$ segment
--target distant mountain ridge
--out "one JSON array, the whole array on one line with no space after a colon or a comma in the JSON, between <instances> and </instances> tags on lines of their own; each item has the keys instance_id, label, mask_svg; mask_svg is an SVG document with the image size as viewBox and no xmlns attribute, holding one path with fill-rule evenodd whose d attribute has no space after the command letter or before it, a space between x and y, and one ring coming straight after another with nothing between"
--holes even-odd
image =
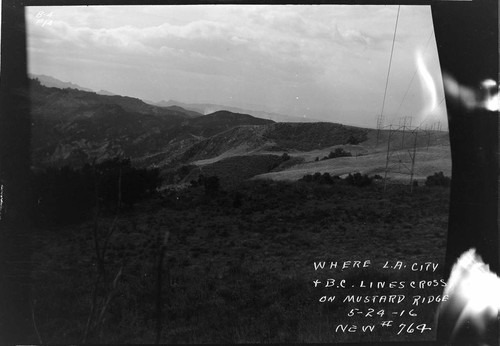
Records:
<instances>
[{"instance_id":1,"label":"distant mountain ridge","mask_svg":"<svg viewBox=\"0 0 500 346\"><path fill-rule=\"evenodd\" d=\"M33 122L33 164L39 167L48 166L81 165L96 158L101 161L118 155L131 158L137 164L144 166L163 166L172 164L181 165L199 160L212 159L219 156L244 155L249 153L263 151L272 152L316 149L346 143L352 136L361 141L365 139L367 130L330 123L279 123L241 113L234 113L226 110L204 115L175 106L163 107L153 106L135 98L114 95L109 96L73 89L48 88L33 79L31 90L31 95Z\"/></svg>"},{"instance_id":2,"label":"distant mountain ridge","mask_svg":"<svg viewBox=\"0 0 500 346\"><path fill-rule=\"evenodd\" d=\"M50 76L45 75L29 74L30 78L35 79L35 78L39 80L41 84L47 87L53 87L63 89L67 88L90 92L94 92L94 91L88 88L83 87L79 85L75 84L71 82L65 82Z\"/></svg>"},{"instance_id":3,"label":"distant mountain ridge","mask_svg":"<svg viewBox=\"0 0 500 346\"><path fill-rule=\"evenodd\" d=\"M172 100L164 101L156 102L146 101L149 103L162 107L166 107L177 106L203 114L208 114L222 110L226 110L235 113L240 113L252 115L252 116L277 122L319 122L319 120L286 115L270 112L254 110L245 109L223 105L204 103L185 103Z\"/></svg>"},{"instance_id":4,"label":"distant mountain ridge","mask_svg":"<svg viewBox=\"0 0 500 346\"><path fill-rule=\"evenodd\" d=\"M229 106L216 104L204 103L185 103L173 100L156 102L148 100L141 100L145 103L155 106L176 110L176 107L182 108L184 113L188 114L192 117L208 114L223 110L241 114L248 114L258 118L270 120L277 122L319 122L319 120L315 119L293 116L270 112L256 110L252 110ZM96 91L71 82L65 82L51 76L40 74L30 74L30 78L34 79L38 79L43 86L63 89L67 88L96 93L97 94L107 96L120 96L115 93L103 89Z\"/></svg>"},{"instance_id":5,"label":"distant mountain ridge","mask_svg":"<svg viewBox=\"0 0 500 346\"><path fill-rule=\"evenodd\" d=\"M42 85L48 87L52 87L62 89L66 89L66 88L79 90L89 92L94 92L101 95L112 96L116 95L116 94L106 90L101 89L97 92L91 89L83 87L77 84L70 82L65 82L51 76L34 74L29 74L29 77L33 79L38 79Z\"/></svg>"},{"instance_id":6,"label":"distant mountain ridge","mask_svg":"<svg viewBox=\"0 0 500 346\"><path fill-rule=\"evenodd\" d=\"M31 96L33 123L33 162L38 166L71 164L78 165L95 157L103 159L117 155L127 156L139 160L153 156L159 152L166 153L168 157L174 157L196 142L236 126L255 125L265 125L273 122L241 114L233 114L229 112L219 112L206 116L177 107L158 107L147 104L138 99L120 96L107 96L75 89L48 88L36 81L32 81Z\"/></svg>"}]
</instances>

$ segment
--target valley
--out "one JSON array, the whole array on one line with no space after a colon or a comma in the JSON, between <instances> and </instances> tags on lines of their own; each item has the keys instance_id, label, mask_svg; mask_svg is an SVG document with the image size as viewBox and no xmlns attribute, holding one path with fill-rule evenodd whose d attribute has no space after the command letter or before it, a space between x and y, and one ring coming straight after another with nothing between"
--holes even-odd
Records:
<instances>
[{"instance_id":1,"label":"valley","mask_svg":"<svg viewBox=\"0 0 500 346\"><path fill-rule=\"evenodd\" d=\"M401 313L400 322L416 322L409 314L413 294L439 295L442 287L425 287L416 292L405 283L437 280L442 266L432 273L383 270L383 264L396 258L412 263L442 263L445 254L449 195L448 186L425 186L427 177L437 172L451 175L451 160L447 132L421 132L416 138L407 131L377 130L324 122L279 122L224 110L203 114L174 105L164 107L117 95L103 95L83 90L48 87L32 81L32 160L36 198L34 205L37 236L33 239L33 294L36 304L32 313L44 342L153 343L161 324L160 341L167 343L324 343L383 340L404 341L432 340L436 333L431 329L419 335L399 334L378 328L369 333L347 333L346 315L357 306L346 294L355 293L356 297L386 294L380 289L367 290L367 283L404 282L396 294L409 297L400 305L377 300L378 307L388 314ZM312 280L327 279L328 273L316 274L313 265L316 261L345 262L368 257L374 268L333 271L336 280L353 284L345 293L315 287ZM437 304L418 306L418 322L431 322ZM409 189L411 155L415 155L413 189ZM353 326L367 323L360 316L348 320ZM337 296L326 304L327 296ZM387 181L383 184L388 162Z\"/></svg>"}]
</instances>

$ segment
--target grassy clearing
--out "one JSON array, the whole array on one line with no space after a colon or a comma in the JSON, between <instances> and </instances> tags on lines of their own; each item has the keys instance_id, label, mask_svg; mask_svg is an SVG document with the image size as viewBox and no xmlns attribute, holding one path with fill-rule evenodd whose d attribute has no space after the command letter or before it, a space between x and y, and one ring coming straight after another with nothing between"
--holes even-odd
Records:
<instances>
[{"instance_id":1,"label":"grassy clearing","mask_svg":"<svg viewBox=\"0 0 500 346\"><path fill-rule=\"evenodd\" d=\"M89 342L116 343L150 343L154 341L155 267L159 235L170 232L165 261L163 300L164 324L161 343L280 342L333 342L363 340L420 340L432 338L432 334L395 335L384 331L352 335L332 332L334 325L345 322L349 305L317 302L323 291L315 288L312 282L319 274L314 272L313 261L371 259L375 265L391 259L442 262L444 258L449 189L419 187L410 195L406 186L391 185L384 195L380 185L358 188L339 182L332 186L310 183L257 180L243 183L231 189L207 195L202 187L169 192L138 205L134 211L120 216L106 256L107 270L111 278L123 264L123 274L119 280L100 331L90 336ZM69 227L40 231L33 259L37 264L33 273L36 321L44 342L80 342L88 314L96 262L91 233L92 221ZM424 274L389 273L373 270L368 272L347 271L334 273L336 278L354 281L363 278L374 280L418 280L425 278ZM436 304L421 310L420 318L430 322ZM101 226L107 228L113 220L102 219Z\"/></svg>"},{"instance_id":2,"label":"grassy clearing","mask_svg":"<svg viewBox=\"0 0 500 346\"><path fill-rule=\"evenodd\" d=\"M361 156L345 157L338 158L321 161L305 162L283 171L266 173L255 177L259 179L286 180L297 180L308 174L313 174L317 172L323 173L327 172L333 175L342 175L354 172L372 175L378 174L384 176L387 156L386 152L374 152L365 154ZM416 161L414 171L414 179L423 180L428 176L436 172L442 171L449 176L451 175L451 158L449 147L442 147L418 148L416 154ZM411 159L406 149L393 152L389 163L388 178L398 180L405 180L409 181L410 175Z\"/></svg>"}]
</instances>

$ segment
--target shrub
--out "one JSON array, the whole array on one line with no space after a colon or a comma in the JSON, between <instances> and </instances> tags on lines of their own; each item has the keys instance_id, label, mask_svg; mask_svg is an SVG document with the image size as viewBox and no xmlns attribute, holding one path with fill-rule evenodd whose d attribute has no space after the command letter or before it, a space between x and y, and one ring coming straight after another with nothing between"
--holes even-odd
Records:
<instances>
[{"instance_id":1,"label":"shrub","mask_svg":"<svg viewBox=\"0 0 500 346\"><path fill-rule=\"evenodd\" d=\"M57 169L52 168L39 172L32 172L31 181L33 188L34 206L34 217L35 223L54 224L65 224L83 221L90 213L95 203L94 183L91 175L85 175L68 166Z\"/></svg>"},{"instance_id":2,"label":"shrub","mask_svg":"<svg viewBox=\"0 0 500 346\"><path fill-rule=\"evenodd\" d=\"M242 206L243 202L243 198L244 196L241 192L237 191L233 194L233 202L232 204L234 208L239 208Z\"/></svg>"},{"instance_id":3,"label":"shrub","mask_svg":"<svg viewBox=\"0 0 500 346\"><path fill-rule=\"evenodd\" d=\"M346 145L347 144L350 144L355 145L359 144L361 141L361 140L353 135L351 135L347 141Z\"/></svg>"},{"instance_id":4,"label":"shrub","mask_svg":"<svg viewBox=\"0 0 500 346\"><path fill-rule=\"evenodd\" d=\"M168 184L175 184L181 181L194 169L198 166L196 166L191 164L187 164L179 167L175 169L172 169L162 172L163 180Z\"/></svg>"},{"instance_id":5,"label":"shrub","mask_svg":"<svg viewBox=\"0 0 500 346\"><path fill-rule=\"evenodd\" d=\"M323 174L319 179L319 183L324 184L333 184L333 180L330 174L326 172L327 173L323 173Z\"/></svg>"},{"instance_id":6,"label":"shrub","mask_svg":"<svg viewBox=\"0 0 500 346\"><path fill-rule=\"evenodd\" d=\"M300 179L298 180L301 181L308 182L312 182L313 180L313 178L311 174L307 174L305 175Z\"/></svg>"},{"instance_id":7,"label":"shrub","mask_svg":"<svg viewBox=\"0 0 500 346\"><path fill-rule=\"evenodd\" d=\"M346 151L342 148L337 148L332 152L330 152L328 156L323 157L322 160L324 160L341 157L351 157L352 155L351 153Z\"/></svg>"},{"instance_id":8,"label":"shrub","mask_svg":"<svg viewBox=\"0 0 500 346\"><path fill-rule=\"evenodd\" d=\"M313 174L315 175L308 174L303 176L299 181L308 182L315 182L321 184L330 184L330 185L334 183L334 177L332 178L330 174L326 172L322 174L319 172L317 172Z\"/></svg>"},{"instance_id":9,"label":"shrub","mask_svg":"<svg viewBox=\"0 0 500 346\"><path fill-rule=\"evenodd\" d=\"M349 174L345 179L346 182L351 185L361 187L369 185L372 183L372 178L366 175L367 174L362 175L358 172L353 174Z\"/></svg>"},{"instance_id":10,"label":"shrub","mask_svg":"<svg viewBox=\"0 0 500 346\"><path fill-rule=\"evenodd\" d=\"M439 173L435 173L432 175L427 177L425 183L426 186L444 186L446 187L450 185L451 179L451 178L444 175L443 172L437 172Z\"/></svg>"},{"instance_id":11,"label":"shrub","mask_svg":"<svg viewBox=\"0 0 500 346\"><path fill-rule=\"evenodd\" d=\"M158 169L140 169L132 167L129 159L114 158L95 165L87 164L80 169L65 166L61 168L49 168L45 170L32 173L31 177L34 194L35 216L35 223L58 225L80 222L87 218L98 202L100 210L106 212L115 211L119 200L123 204L131 206L141 199L155 192L161 182ZM119 184L121 187L119 196Z\"/></svg>"},{"instance_id":12,"label":"shrub","mask_svg":"<svg viewBox=\"0 0 500 346\"><path fill-rule=\"evenodd\" d=\"M141 169L132 167L130 159L126 159L114 158L95 165L97 190L98 190L100 199L104 207L108 209L112 209L116 208L119 199L118 192L118 185L121 178L121 203L131 206L141 199L151 194L160 186L161 180L159 176L159 169ZM93 176L93 167L88 164L82 168L82 172L87 176Z\"/></svg>"},{"instance_id":13,"label":"shrub","mask_svg":"<svg viewBox=\"0 0 500 346\"><path fill-rule=\"evenodd\" d=\"M204 175L200 174L197 180L193 180L190 182L192 187L203 186L204 188L205 194L210 196L213 195L219 190L220 186L220 181L218 176L211 176L205 177Z\"/></svg>"},{"instance_id":14,"label":"shrub","mask_svg":"<svg viewBox=\"0 0 500 346\"><path fill-rule=\"evenodd\" d=\"M284 161L286 161L290 159L290 157L288 153L283 153L282 157L281 155L281 160Z\"/></svg>"},{"instance_id":15,"label":"shrub","mask_svg":"<svg viewBox=\"0 0 500 346\"><path fill-rule=\"evenodd\" d=\"M210 176L205 179L204 184L205 192L208 194L212 194L218 191L220 186L219 179L217 176Z\"/></svg>"}]
</instances>

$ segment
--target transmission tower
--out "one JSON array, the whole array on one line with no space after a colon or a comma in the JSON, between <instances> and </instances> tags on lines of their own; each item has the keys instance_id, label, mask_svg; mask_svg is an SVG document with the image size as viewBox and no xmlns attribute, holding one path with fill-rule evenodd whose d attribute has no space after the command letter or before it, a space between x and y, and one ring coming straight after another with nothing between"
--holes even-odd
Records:
<instances>
[{"instance_id":1,"label":"transmission tower","mask_svg":"<svg viewBox=\"0 0 500 346\"><path fill-rule=\"evenodd\" d=\"M399 119L399 128L402 129L402 134L401 149L403 149L404 148L405 132L407 128L411 128L412 117L405 116L405 117Z\"/></svg>"},{"instance_id":2,"label":"transmission tower","mask_svg":"<svg viewBox=\"0 0 500 346\"><path fill-rule=\"evenodd\" d=\"M433 128L428 126L430 125L426 125L424 130L427 137L427 144L426 149L428 152L431 141L431 134L432 136L431 128Z\"/></svg>"},{"instance_id":3,"label":"transmission tower","mask_svg":"<svg viewBox=\"0 0 500 346\"><path fill-rule=\"evenodd\" d=\"M389 131L387 143L387 148L385 169L384 176L384 191L386 190L388 177L388 172L404 175L410 175L410 191L414 190L413 189L414 173L416 160L417 145L420 128L411 126L412 117L405 117L400 119L398 126L388 125ZM405 138L407 139L412 138L413 140L410 148L405 148ZM396 138L396 134L401 135L401 142ZM396 139L398 143L394 143Z\"/></svg>"},{"instance_id":4,"label":"transmission tower","mask_svg":"<svg viewBox=\"0 0 500 346\"><path fill-rule=\"evenodd\" d=\"M376 147L378 147L379 141L380 133L384 126L384 118L383 114L381 114L377 116L377 124L376 126L377 130Z\"/></svg>"}]
</instances>

